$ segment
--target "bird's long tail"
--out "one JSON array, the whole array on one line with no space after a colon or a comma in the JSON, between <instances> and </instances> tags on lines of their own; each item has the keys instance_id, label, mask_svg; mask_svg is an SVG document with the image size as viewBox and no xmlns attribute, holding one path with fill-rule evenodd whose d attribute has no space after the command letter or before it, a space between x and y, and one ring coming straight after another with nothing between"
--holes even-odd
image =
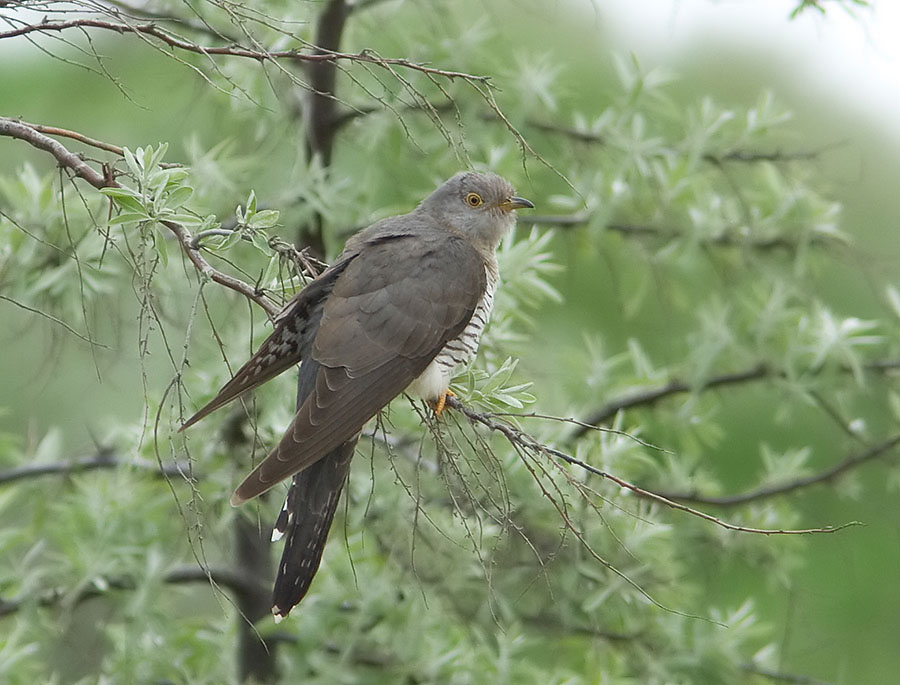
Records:
<instances>
[{"instance_id":1,"label":"bird's long tail","mask_svg":"<svg viewBox=\"0 0 900 685\"><path fill-rule=\"evenodd\" d=\"M284 506L273 531L273 541L285 536L285 543L274 586L272 611L277 622L281 620L303 599L319 567L325 544L358 439L357 435L293 477Z\"/></svg>"}]
</instances>

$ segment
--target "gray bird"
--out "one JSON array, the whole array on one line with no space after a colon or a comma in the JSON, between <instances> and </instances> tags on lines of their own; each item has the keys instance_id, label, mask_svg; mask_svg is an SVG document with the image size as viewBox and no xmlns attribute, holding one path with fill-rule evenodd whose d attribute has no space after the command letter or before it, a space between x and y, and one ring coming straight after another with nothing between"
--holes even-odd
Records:
<instances>
[{"instance_id":1,"label":"gray bird","mask_svg":"<svg viewBox=\"0 0 900 685\"><path fill-rule=\"evenodd\" d=\"M503 236L515 223L517 209L534 207L530 201L516 196L512 184L497 175L463 171L440 186L411 213L381 220L351 237L336 262L297 294L277 316L272 334L211 401L183 424L181 431L246 392L300 362L297 413L280 442L237 488L230 501L235 507L264 492L287 477L294 477L273 532L273 540L287 536L274 588L272 612L278 622L304 597L319 565L334 513L362 426L405 389L427 401L439 415L443 409L454 369L473 357L490 313L499 276L495 250Z\"/></svg>"}]
</instances>

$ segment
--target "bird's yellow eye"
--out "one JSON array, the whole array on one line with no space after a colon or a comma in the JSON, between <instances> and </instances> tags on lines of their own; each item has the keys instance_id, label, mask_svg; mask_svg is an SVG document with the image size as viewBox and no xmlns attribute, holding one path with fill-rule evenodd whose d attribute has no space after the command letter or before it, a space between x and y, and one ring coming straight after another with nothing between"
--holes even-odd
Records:
<instances>
[{"instance_id":1,"label":"bird's yellow eye","mask_svg":"<svg viewBox=\"0 0 900 685\"><path fill-rule=\"evenodd\" d=\"M470 207L477 208L483 204L483 200L479 193L471 192L466 195L465 201Z\"/></svg>"}]
</instances>

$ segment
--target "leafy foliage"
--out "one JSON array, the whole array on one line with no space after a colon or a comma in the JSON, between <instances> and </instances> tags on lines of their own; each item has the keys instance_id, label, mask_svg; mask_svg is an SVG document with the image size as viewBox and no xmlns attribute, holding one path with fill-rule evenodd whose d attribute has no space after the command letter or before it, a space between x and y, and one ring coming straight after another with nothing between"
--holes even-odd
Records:
<instances>
[{"instance_id":1,"label":"leafy foliage","mask_svg":"<svg viewBox=\"0 0 900 685\"><path fill-rule=\"evenodd\" d=\"M888 373L896 368L899 296L882 274L846 268L860 257L832 189L826 187L787 107L768 90L747 106L686 95L672 70L644 69L636 58L583 59L550 40L546 54L504 51L505 32L483 17L483 6L462 1L423 11L409 3L358 3L348 19L346 54L396 55L495 78L496 92L482 81L351 59L338 72L341 125L331 165L306 150L293 101L309 86L292 63L178 55L203 102L165 92L164 111L193 106L222 126L154 146L145 141L113 158L119 184L98 193L65 179L40 156L0 176L0 289L4 298L38 311L23 316L23 347L46 330L91 373L124 362L120 397L141 395L141 407L112 406L93 425L89 451L114 452L116 467L5 483L0 497L0 611L8 629L0 641L0 678L13 682L93 680L223 682L235 679L234 646L242 622L227 585L174 573L187 565L212 570L233 566L235 519L248 516L263 530L281 507L273 498L234 512L226 504L233 482L276 440L292 413L293 378L278 378L237 409L197 426L187 438L175 432L182 418L211 395L271 330L257 310L197 272L166 223L185 226L203 258L280 302L291 295L315 267L289 246L299 228L320 222L326 247L335 252L353 228L410 207L458 166L490 168L515 180L542 213L532 222L525 214L499 251L503 281L478 360L454 380L463 403L593 467L682 499L705 499L812 479L844 458L892 439L900 410ZM781 616L766 597L794 592L810 542L734 533L614 486L548 453L538 455L454 412L444 423L401 397L361 447L325 559L311 594L277 636L265 618L256 627L277 653L284 682L732 683L792 662L780 649ZM195 18L222 35L279 49L311 42L318 5L205 3ZM52 410L35 408L37 441L24 429L0 440L0 462L9 467L66 462L85 438L81 429L57 430ZM777 529L837 523L785 496L752 498L726 515L737 525ZM172 68L167 56L131 57L137 38L107 61L152 101L152 85L128 70L132 58ZM90 403L94 384L60 373L52 392ZM844 480L827 492L879 498L884 484ZM192 18L177 27L194 37L213 40ZM544 33L511 12L508 30Z\"/></svg>"}]
</instances>

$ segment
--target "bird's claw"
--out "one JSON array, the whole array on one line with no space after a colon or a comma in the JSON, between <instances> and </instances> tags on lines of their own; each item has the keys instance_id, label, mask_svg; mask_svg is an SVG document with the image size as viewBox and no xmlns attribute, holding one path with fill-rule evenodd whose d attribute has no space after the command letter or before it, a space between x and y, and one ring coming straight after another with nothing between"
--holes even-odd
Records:
<instances>
[{"instance_id":1,"label":"bird's claw","mask_svg":"<svg viewBox=\"0 0 900 685\"><path fill-rule=\"evenodd\" d=\"M440 395L437 401L429 402L429 404L432 408L436 417L440 418L447 405L447 398L456 396L454 392L449 389Z\"/></svg>"}]
</instances>

